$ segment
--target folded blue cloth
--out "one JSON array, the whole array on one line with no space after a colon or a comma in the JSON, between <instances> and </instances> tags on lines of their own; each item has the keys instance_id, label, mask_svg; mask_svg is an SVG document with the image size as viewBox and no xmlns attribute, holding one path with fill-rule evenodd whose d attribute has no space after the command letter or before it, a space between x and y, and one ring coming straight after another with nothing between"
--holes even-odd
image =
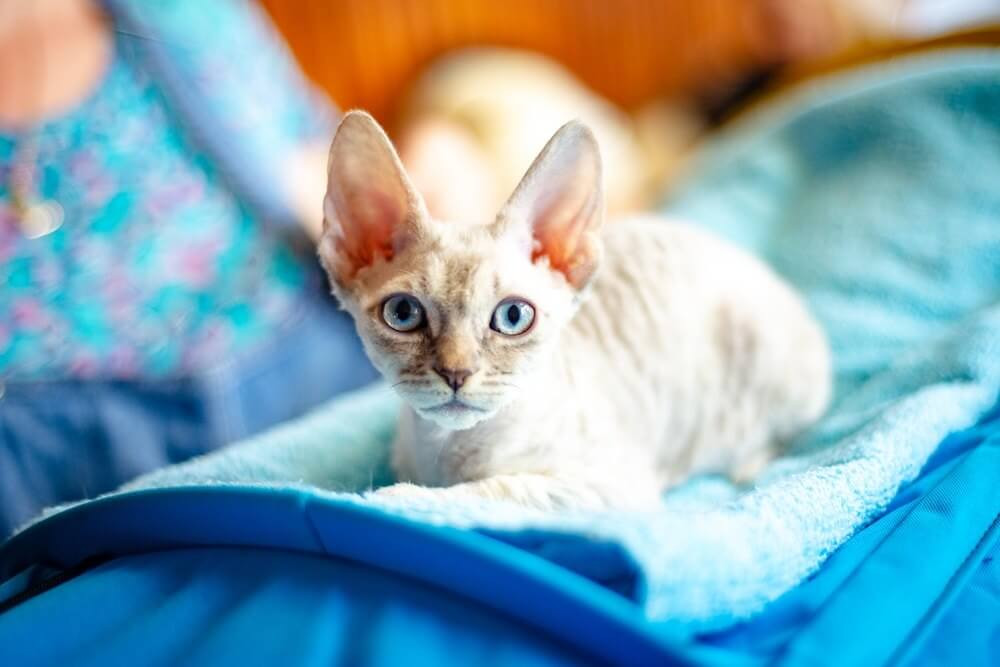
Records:
<instances>
[{"instance_id":1,"label":"folded blue cloth","mask_svg":"<svg viewBox=\"0 0 1000 667\"><path fill-rule=\"evenodd\" d=\"M392 481L386 462L399 400L383 385L337 400L309 416L224 451L141 478L126 489L178 485L246 484L319 488L315 493L373 506L420 521L475 528L530 549L542 549L544 534L596 537L563 542L559 559L607 580L624 567L639 568L646 614L692 628L722 627L753 614L807 577L840 545L887 506L902 484L914 478L945 436L976 422L1000 394L1000 149L1000 60L995 50L964 50L907 58L819 81L749 115L707 149L665 210L704 225L763 255L802 290L829 333L835 354L836 398L829 415L748 491L716 478L697 478L667 494L662 510L644 513L607 512L554 515L485 502L454 505L361 496L356 493ZM627 564L606 549L608 540L623 545L634 560Z\"/></svg>"}]
</instances>

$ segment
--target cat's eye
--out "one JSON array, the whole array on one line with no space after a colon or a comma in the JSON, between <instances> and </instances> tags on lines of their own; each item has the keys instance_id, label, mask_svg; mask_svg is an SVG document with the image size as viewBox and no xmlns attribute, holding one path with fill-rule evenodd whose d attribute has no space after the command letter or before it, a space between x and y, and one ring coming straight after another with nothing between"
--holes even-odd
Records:
<instances>
[{"instance_id":1,"label":"cat's eye","mask_svg":"<svg viewBox=\"0 0 1000 667\"><path fill-rule=\"evenodd\" d=\"M490 327L499 333L509 336L515 336L526 332L531 326L534 320L535 310L533 306L523 299L512 298L501 302L493 312Z\"/></svg>"},{"instance_id":2,"label":"cat's eye","mask_svg":"<svg viewBox=\"0 0 1000 667\"><path fill-rule=\"evenodd\" d=\"M411 332L421 327L425 322L424 309L416 298L407 294L396 294L388 298L383 302L382 311L382 319L390 328L403 333Z\"/></svg>"}]
</instances>

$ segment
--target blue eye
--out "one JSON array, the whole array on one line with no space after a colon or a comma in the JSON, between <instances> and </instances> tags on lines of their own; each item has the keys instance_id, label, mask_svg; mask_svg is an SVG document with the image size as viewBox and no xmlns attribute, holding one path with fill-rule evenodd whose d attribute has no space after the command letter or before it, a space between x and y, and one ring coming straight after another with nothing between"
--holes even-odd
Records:
<instances>
[{"instance_id":1,"label":"blue eye","mask_svg":"<svg viewBox=\"0 0 1000 667\"><path fill-rule=\"evenodd\" d=\"M500 333L509 336L515 336L523 333L529 329L534 321L535 313L534 307L526 301L519 299L509 299L500 303L494 311L491 322L491 328Z\"/></svg>"},{"instance_id":2,"label":"blue eye","mask_svg":"<svg viewBox=\"0 0 1000 667\"><path fill-rule=\"evenodd\" d=\"M398 294L385 299L382 308L382 316L385 323L394 330L404 333L414 331L425 323L424 311L420 303L415 297L405 294Z\"/></svg>"}]
</instances>

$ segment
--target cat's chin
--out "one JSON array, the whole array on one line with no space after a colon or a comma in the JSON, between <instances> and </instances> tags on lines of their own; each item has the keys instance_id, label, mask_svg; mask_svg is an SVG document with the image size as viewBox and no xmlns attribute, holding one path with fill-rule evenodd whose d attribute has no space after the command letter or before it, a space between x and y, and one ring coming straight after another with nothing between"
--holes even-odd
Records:
<instances>
[{"instance_id":1,"label":"cat's chin","mask_svg":"<svg viewBox=\"0 0 1000 667\"><path fill-rule=\"evenodd\" d=\"M465 430L471 428L495 415L497 410L487 410L454 401L448 404L431 408L415 408L416 413L422 418L431 421L441 428L449 430Z\"/></svg>"}]
</instances>

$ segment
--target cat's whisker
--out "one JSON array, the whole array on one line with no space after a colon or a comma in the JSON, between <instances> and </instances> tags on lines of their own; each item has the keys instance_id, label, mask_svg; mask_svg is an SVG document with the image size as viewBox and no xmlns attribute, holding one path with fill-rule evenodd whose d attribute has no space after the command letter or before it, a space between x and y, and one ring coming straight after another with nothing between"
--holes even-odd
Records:
<instances>
[{"instance_id":1,"label":"cat's whisker","mask_svg":"<svg viewBox=\"0 0 1000 667\"><path fill-rule=\"evenodd\" d=\"M514 383L509 382L495 381L488 381L480 384L481 387L491 388L500 387L504 387L516 389L520 390L520 386Z\"/></svg>"},{"instance_id":2,"label":"cat's whisker","mask_svg":"<svg viewBox=\"0 0 1000 667\"><path fill-rule=\"evenodd\" d=\"M426 383L431 381L423 374L416 374L402 373L398 375L398 376L401 381L416 382L421 382Z\"/></svg>"}]
</instances>

